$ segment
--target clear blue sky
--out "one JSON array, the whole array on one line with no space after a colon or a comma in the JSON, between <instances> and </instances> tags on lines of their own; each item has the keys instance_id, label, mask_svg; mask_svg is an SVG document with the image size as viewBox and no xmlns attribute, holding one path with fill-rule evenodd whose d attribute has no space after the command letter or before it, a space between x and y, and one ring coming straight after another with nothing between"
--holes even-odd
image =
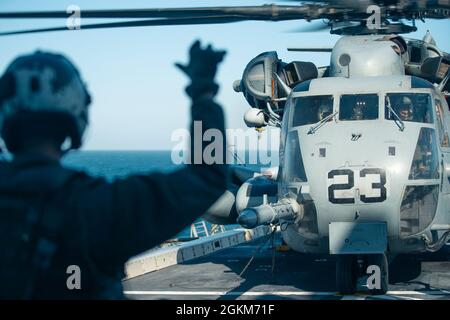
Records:
<instances>
[{"instance_id":1,"label":"clear blue sky","mask_svg":"<svg viewBox=\"0 0 450 320\"><path fill-rule=\"evenodd\" d=\"M86 137L85 149L127 150L170 149L175 143L169 141L173 130L187 127L189 118L188 109L189 101L183 91L188 80L172 65L177 61L185 62L187 58L187 49L194 39L201 39L229 52L221 68L218 78L221 89L218 100L225 107L228 128L245 128L242 118L248 107L243 96L232 91L232 82L240 78L247 62L261 52L276 50L284 61L301 60L312 61L318 65L328 65L329 53L288 53L286 47L305 46L332 46L338 38L325 31L317 33L293 33L285 32L307 23L296 21L284 22L244 22L232 24L201 26L183 26L76 31L12 36L0 38L0 71L2 72L15 56L39 49L66 53L79 68L93 96L94 101L91 107L91 126ZM69 4L75 4L84 9L207 6L222 5L257 5L271 2L252 0L241 1L231 0L185 1L166 0L162 1L140 0L117 1L105 0L81 0L59 1L43 0L39 1L19 0L0 0L1 11L38 10L64 10ZM450 52L450 21L430 21L424 23L418 22L419 32L406 36L420 38L429 28L438 44L445 51ZM42 27L57 25L65 26L65 20L0 20L0 30ZM82 20L84 24L90 21Z\"/></svg>"}]
</instances>

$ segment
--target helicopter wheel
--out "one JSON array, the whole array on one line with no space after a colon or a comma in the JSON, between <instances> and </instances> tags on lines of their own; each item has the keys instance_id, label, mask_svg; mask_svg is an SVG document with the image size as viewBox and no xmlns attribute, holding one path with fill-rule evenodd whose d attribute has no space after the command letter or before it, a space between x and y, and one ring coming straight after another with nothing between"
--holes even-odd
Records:
<instances>
[{"instance_id":1,"label":"helicopter wheel","mask_svg":"<svg viewBox=\"0 0 450 320\"><path fill-rule=\"evenodd\" d=\"M345 294L352 294L356 291L358 271L357 268L357 255L344 255L346 254L337 256L336 269L336 281L337 289L340 293Z\"/></svg>"},{"instance_id":2,"label":"helicopter wheel","mask_svg":"<svg viewBox=\"0 0 450 320\"><path fill-rule=\"evenodd\" d=\"M380 288L378 289L372 289L370 290L371 294L375 295L379 295L386 294L388 290L389 278L389 270L388 261L386 255L387 254L372 254L368 256L368 265L375 265L379 266L380 270Z\"/></svg>"}]
</instances>

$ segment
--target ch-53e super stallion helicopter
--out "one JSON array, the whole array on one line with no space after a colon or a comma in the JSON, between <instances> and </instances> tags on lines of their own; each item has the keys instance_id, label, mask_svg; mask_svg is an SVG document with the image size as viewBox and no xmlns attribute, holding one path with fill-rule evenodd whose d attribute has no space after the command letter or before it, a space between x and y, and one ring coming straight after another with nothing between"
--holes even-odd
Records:
<instances>
[{"instance_id":1,"label":"ch-53e super stallion helicopter","mask_svg":"<svg viewBox=\"0 0 450 320\"><path fill-rule=\"evenodd\" d=\"M256 20L280 21L326 19L332 33L343 35L333 48L297 48L293 51L331 51L330 65L318 68L311 62L297 61L285 63L278 59L276 52L262 53L247 64L242 79L234 83L234 90L243 93L251 108L243 116L248 126L258 128L272 126L281 127L280 166L270 174L258 175L244 168L234 168L231 187L208 211L205 218L215 223L225 224L237 222L249 229L264 224L280 224L283 239L293 250L304 253L329 253L337 256L336 281L339 292L350 293L356 291L356 279L368 265L379 265L381 272L381 287L373 289L373 293L385 293L388 287L388 258L401 253L415 253L438 250L450 239L450 124L449 101L450 55L440 50L428 32L422 40L405 39L400 34L416 31L415 19L446 19L450 17L450 4L449 0L429 1L361 1L333 0L280 6L275 5L232 7L108 10L81 11L82 18L146 18L139 20L83 25L81 29L168 25L211 24ZM1 12L0 19L21 18L67 18L72 12ZM45 29L4 32L0 35L66 30L66 26ZM402 20L412 21L412 25L403 24Z\"/></svg>"}]
</instances>

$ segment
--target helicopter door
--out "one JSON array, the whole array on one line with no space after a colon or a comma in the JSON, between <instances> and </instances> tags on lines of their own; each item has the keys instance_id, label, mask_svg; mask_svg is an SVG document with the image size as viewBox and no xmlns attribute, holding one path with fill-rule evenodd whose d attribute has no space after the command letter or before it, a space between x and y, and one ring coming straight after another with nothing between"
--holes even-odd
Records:
<instances>
[{"instance_id":1,"label":"helicopter door","mask_svg":"<svg viewBox=\"0 0 450 320\"><path fill-rule=\"evenodd\" d=\"M445 120L445 116L449 116L447 115L443 105L439 99L435 99L435 106L438 131L440 148L442 152L441 165L443 167L442 184L442 193L450 193L450 144L448 130Z\"/></svg>"}]
</instances>

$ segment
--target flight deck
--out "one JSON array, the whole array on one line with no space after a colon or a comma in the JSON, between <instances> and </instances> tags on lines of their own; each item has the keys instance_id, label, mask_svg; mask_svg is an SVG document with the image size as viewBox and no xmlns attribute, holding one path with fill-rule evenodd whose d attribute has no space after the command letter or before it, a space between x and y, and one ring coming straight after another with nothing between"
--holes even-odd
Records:
<instances>
[{"instance_id":1,"label":"flight deck","mask_svg":"<svg viewBox=\"0 0 450 320\"><path fill-rule=\"evenodd\" d=\"M152 272L128 279L123 282L126 295L129 299L144 299L153 300L157 299L190 300L255 300L278 299L321 300L369 300L378 299L401 300L450 300L450 243L437 253L412 256L398 256L391 266L389 292L385 295L372 296L364 285L364 278L360 279L357 293L353 295L339 295L335 283L335 260L333 256L328 256L298 253L291 250L283 251L272 249L279 247L281 240L277 232L273 239L268 235L197 258Z\"/></svg>"}]
</instances>

